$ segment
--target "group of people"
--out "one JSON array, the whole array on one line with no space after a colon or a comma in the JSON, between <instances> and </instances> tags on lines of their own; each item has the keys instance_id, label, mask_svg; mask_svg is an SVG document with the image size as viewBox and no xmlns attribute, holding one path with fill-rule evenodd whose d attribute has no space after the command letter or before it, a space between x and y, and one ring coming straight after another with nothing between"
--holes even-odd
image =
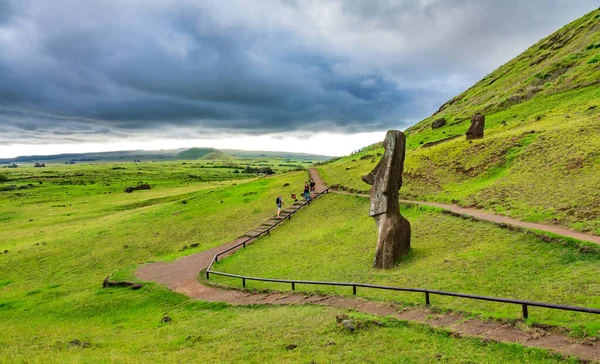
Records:
<instances>
[{"instance_id":1,"label":"group of people","mask_svg":"<svg viewBox=\"0 0 600 364\"><path fill-rule=\"evenodd\" d=\"M305 201L309 201L315 197L315 192L316 184L312 178L308 180L310 181L306 181L304 187L303 196L305 200ZM281 210L284 204L283 200L281 195L279 195L276 200L277 212L277 218L281 218L280 217Z\"/></svg>"}]
</instances>

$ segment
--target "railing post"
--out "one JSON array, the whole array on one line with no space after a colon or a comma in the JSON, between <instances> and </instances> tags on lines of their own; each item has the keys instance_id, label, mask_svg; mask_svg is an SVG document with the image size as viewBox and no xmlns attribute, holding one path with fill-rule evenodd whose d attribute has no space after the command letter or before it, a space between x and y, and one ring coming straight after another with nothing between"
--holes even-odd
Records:
<instances>
[{"instance_id":1,"label":"railing post","mask_svg":"<svg viewBox=\"0 0 600 364\"><path fill-rule=\"evenodd\" d=\"M209 280L209 272L207 269L206 274L206 279Z\"/></svg>"},{"instance_id":2,"label":"railing post","mask_svg":"<svg viewBox=\"0 0 600 364\"><path fill-rule=\"evenodd\" d=\"M215 262L218 262L218 255L215 255Z\"/></svg>"},{"instance_id":3,"label":"railing post","mask_svg":"<svg viewBox=\"0 0 600 364\"><path fill-rule=\"evenodd\" d=\"M244 278L242 278L242 284L245 289L246 286L246 279Z\"/></svg>"},{"instance_id":4,"label":"railing post","mask_svg":"<svg viewBox=\"0 0 600 364\"><path fill-rule=\"evenodd\" d=\"M246 248L246 243L244 240L243 244L243 248Z\"/></svg>"},{"instance_id":5,"label":"railing post","mask_svg":"<svg viewBox=\"0 0 600 364\"><path fill-rule=\"evenodd\" d=\"M291 283L292 287L292 290L295 290L295 282L293 282Z\"/></svg>"},{"instance_id":6,"label":"railing post","mask_svg":"<svg viewBox=\"0 0 600 364\"><path fill-rule=\"evenodd\" d=\"M356 285L353 285L353 295L356 295L357 293L357 289Z\"/></svg>"},{"instance_id":7,"label":"railing post","mask_svg":"<svg viewBox=\"0 0 600 364\"><path fill-rule=\"evenodd\" d=\"M292 213L288 214L288 220L291 220L291 214Z\"/></svg>"},{"instance_id":8,"label":"railing post","mask_svg":"<svg viewBox=\"0 0 600 364\"><path fill-rule=\"evenodd\" d=\"M270 235L270 227L267 231L267 235Z\"/></svg>"},{"instance_id":9,"label":"railing post","mask_svg":"<svg viewBox=\"0 0 600 364\"><path fill-rule=\"evenodd\" d=\"M430 299L429 292L425 292L425 298L427 307L428 306L430 305Z\"/></svg>"},{"instance_id":10,"label":"railing post","mask_svg":"<svg viewBox=\"0 0 600 364\"><path fill-rule=\"evenodd\" d=\"M528 306L526 304L522 304L522 309L523 317L524 319L528 319Z\"/></svg>"}]
</instances>

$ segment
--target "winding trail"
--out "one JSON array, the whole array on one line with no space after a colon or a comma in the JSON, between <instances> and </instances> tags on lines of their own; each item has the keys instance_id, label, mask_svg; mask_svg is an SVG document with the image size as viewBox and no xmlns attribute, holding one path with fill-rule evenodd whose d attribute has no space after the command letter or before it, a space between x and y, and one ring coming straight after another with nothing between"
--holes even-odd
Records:
<instances>
[{"instance_id":1,"label":"winding trail","mask_svg":"<svg viewBox=\"0 0 600 364\"><path fill-rule=\"evenodd\" d=\"M400 199L400 203L419 205L440 208L457 214L470 216L479 219L499 224L503 224L527 229L531 229L572 238L582 241L600 244L600 236L576 231L565 227L555 225L529 222L527 222L504 216L495 214L472 208L465 208L455 205L432 202L413 200ZM369 195L348 192L344 191L330 190L331 193L344 194L369 198ZM310 172L312 178L323 186L325 186L318 173L315 169L311 169Z\"/></svg>"},{"instance_id":2,"label":"winding trail","mask_svg":"<svg viewBox=\"0 0 600 364\"><path fill-rule=\"evenodd\" d=\"M197 276L209 265L215 254L239 243L246 238L240 238L215 248L183 257L172 262L154 262L142 266L135 272L138 278L147 281L153 281L166 286L172 290L197 300L225 302L235 305L265 304L280 305L312 304L335 307L346 310L354 310L378 316L389 316L402 320L420 323L449 330L456 336L468 336L509 343L518 343L525 346L548 349L561 354L574 356L586 360L600 361L600 345L593 341L580 340L568 337L561 328L529 328L522 330L513 324L467 317L458 313L440 313L427 307L418 307L406 308L396 304L372 301L358 297L348 297L307 293L258 293L254 291L238 289L223 289L201 283ZM316 183L316 192L322 192L326 187L315 169L311 169L310 174ZM429 204L416 201L408 203ZM290 211L287 209L283 211L284 216ZM243 247L230 252L232 254ZM502 218L501 222L507 222Z\"/></svg>"}]
</instances>

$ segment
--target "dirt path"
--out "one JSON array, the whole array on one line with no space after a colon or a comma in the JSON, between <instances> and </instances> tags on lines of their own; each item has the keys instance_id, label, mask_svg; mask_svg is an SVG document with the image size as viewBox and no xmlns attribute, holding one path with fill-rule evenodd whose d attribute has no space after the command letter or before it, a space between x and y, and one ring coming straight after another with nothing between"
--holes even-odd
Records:
<instances>
[{"instance_id":1,"label":"dirt path","mask_svg":"<svg viewBox=\"0 0 600 364\"><path fill-rule=\"evenodd\" d=\"M184 257L172 262L157 262L141 266L136 273L137 278L147 281L154 281L191 298L207 301L226 302L235 305L266 304L278 305L289 304L314 304L335 307L346 310L354 310L378 316L390 316L399 319L447 329L459 336L479 337L500 342L519 343L525 346L549 349L563 355L572 355L585 360L600 360L600 345L595 342L578 340L566 336L561 329L526 328L522 330L513 324L469 318L457 313L440 313L426 307L404 308L395 304L371 301L357 297L326 296L307 293L256 293L251 291L238 289L222 289L209 285L202 284L198 279L199 272L207 268L215 254L241 242L243 237L215 248ZM315 169L311 169L310 174L317 184L316 189L319 193L326 188Z\"/></svg>"},{"instance_id":2,"label":"dirt path","mask_svg":"<svg viewBox=\"0 0 600 364\"><path fill-rule=\"evenodd\" d=\"M483 211L478 209L470 208L465 208L455 205L415 200L409 200L401 199L400 202L410 204L420 205L440 208L458 214L471 216L481 220L504 224L528 229L532 229L555 234L576 239L582 241L600 244L600 236L596 235L579 232L568 228L554 225L521 221L516 219ZM310 169L311 176L317 184L326 188L318 173L315 169ZM341 191L337 191L331 190L330 192L341 194L345 194L366 197L370 196L366 194L360 194Z\"/></svg>"},{"instance_id":3,"label":"dirt path","mask_svg":"<svg viewBox=\"0 0 600 364\"><path fill-rule=\"evenodd\" d=\"M278 305L312 304L335 307L346 310L354 310L378 316L389 316L402 320L426 324L435 327L448 329L458 336L478 337L506 343L519 343L525 346L548 349L564 355L572 355L585 360L600 360L600 345L590 340L578 340L568 337L559 329L529 328L523 331L513 324L469 318L457 313L439 313L426 307L419 307L407 309L394 304L370 301L362 298L318 295L307 293L255 293L246 290L222 289L200 283L197 278L199 273L207 267L215 254L240 242L240 238L218 247L181 258L171 263L159 262L141 266L136 273L137 277L146 281L154 281L167 286L171 289L194 299L216 302L225 302L235 305L267 304Z\"/></svg>"}]
</instances>

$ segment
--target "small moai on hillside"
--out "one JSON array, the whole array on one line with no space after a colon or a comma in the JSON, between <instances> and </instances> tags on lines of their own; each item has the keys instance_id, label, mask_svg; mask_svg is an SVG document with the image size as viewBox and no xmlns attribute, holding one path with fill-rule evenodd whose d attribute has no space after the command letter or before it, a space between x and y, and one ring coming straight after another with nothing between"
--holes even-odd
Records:
<instances>
[{"instance_id":1,"label":"small moai on hillside","mask_svg":"<svg viewBox=\"0 0 600 364\"><path fill-rule=\"evenodd\" d=\"M405 154L405 147L406 139L402 132L395 130L388 130L383 145L385 150L381 159L375 168L368 174L362 177L363 181L372 186L370 192L370 211L369 216L373 216L378 228L378 242L373 267L377 268L388 269L393 267L401 256L408 254L410 247L411 227L409 222L400 214L399 205L399 191L402 185L402 177Z\"/></svg>"},{"instance_id":2,"label":"small moai on hillside","mask_svg":"<svg viewBox=\"0 0 600 364\"><path fill-rule=\"evenodd\" d=\"M472 117L471 121L471 125L466 134L466 140L476 139L480 139L484 137L485 116L479 113L477 113Z\"/></svg>"},{"instance_id":3,"label":"small moai on hillside","mask_svg":"<svg viewBox=\"0 0 600 364\"><path fill-rule=\"evenodd\" d=\"M433 121L431 125L432 129L437 129L442 127L446 125L447 122L445 118L441 118L439 119L435 119L437 120Z\"/></svg>"}]
</instances>

